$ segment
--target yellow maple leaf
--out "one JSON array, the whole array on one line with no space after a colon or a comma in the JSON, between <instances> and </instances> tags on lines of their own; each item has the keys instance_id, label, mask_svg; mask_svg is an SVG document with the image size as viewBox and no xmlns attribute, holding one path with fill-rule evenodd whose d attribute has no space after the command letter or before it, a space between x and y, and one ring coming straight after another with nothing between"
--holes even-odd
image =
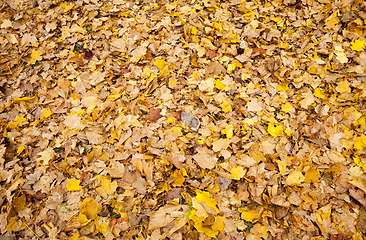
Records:
<instances>
[{"instance_id":1,"label":"yellow maple leaf","mask_svg":"<svg viewBox=\"0 0 366 240\"><path fill-rule=\"evenodd\" d=\"M116 191L117 186L117 182L116 181L110 182L107 178L106 176L102 176L98 175L96 178L96 179L101 181L101 186L97 188L96 189L96 190L100 196L105 197L112 194Z\"/></svg>"},{"instance_id":2,"label":"yellow maple leaf","mask_svg":"<svg viewBox=\"0 0 366 240\"><path fill-rule=\"evenodd\" d=\"M317 183L319 182L320 174L318 169L314 167L311 168L305 172L305 182L308 183L312 183L310 182Z\"/></svg>"},{"instance_id":3,"label":"yellow maple leaf","mask_svg":"<svg viewBox=\"0 0 366 240\"><path fill-rule=\"evenodd\" d=\"M205 233L208 237L215 238L217 236L218 232L219 231L215 232L213 229L206 227L203 226L203 221L198 221L196 222L195 222L194 226L197 230L197 231L201 233Z\"/></svg>"},{"instance_id":4,"label":"yellow maple leaf","mask_svg":"<svg viewBox=\"0 0 366 240\"><path fill-rule=\"evenodd\" d=\"M222 133L225 134L227 135L225 136L229 139L231 139L233 136L233 129L234 129L232 124L230 124L226 126L225 129L222 130Z\"/></svg>"},{"instance_id":5,"label":"yellow maple leaf","mask_svg":"<svg viewBox=\"0 0 366 240\"><path fill-rule=\"evenodd\" d=\"M298 185L305 181L305 176L300 172L302 171L295 170L290 173L286 179L286 183L289 185Z\"/></svg>"},{"instance_id":6,"label":"yellow maple leaf","mask_svg":"<svg viewBox=\"0 0 366 240\"><path fill-rule=\"evenodd\" d=\"M18 154L22 153L25 148L25 147L26 146L22 145L20 146L19 146L17 150L17 154Z\"/></svg>"},{"instance_id":7,"label":"yellow maple leaf","mask_svg":"<svg viewBox=\"0 0 366 240\"><path fill-rule=\"evenodd\" d=\"M223 234L225 233L224 226L225 228L225 224L224 223L226 219L225 217L217 215L216 217L215 215L215 221L213 225L212 226L212 230L215 232L221 232Z\"/></svg>"},{"instance_id":8,"label":"yellow maple leaf","mask_svg":"<svg viewBox=\"0 0 366 240\"><path fill-rule=\"evenodd\" d=\"M336 91L342 94L343 93L349 93L351 92L351 88L348 86L350 85L349 81L344 81L340 82L337 84Z\"/></svg>"},{"instance_id":9,"label":"yellow maple leaf","mask_svg":"<svg viewBox=\"0 0 366 240\"><path fill-rule=\"evenodd\" d=\"M8 129L12 129L16 128L20 126L22 126L23 122L27 121L26 120L26 117L25 119L24 114L22 114L17 116L16 116L14 120L14 121L9 122L7 126Z\"/></svg>"},{"instance_id":10,"label":"yellow maple leaf","mask_svg":"<svg viewBox=\"0 0 366 240\"><path fill-rule=\"evenodd\" d=\"M79 240L80 238L79 239L80 235L79 232L77 232L74 234L70 237L69 236L69 240Z\"/></svg>"},{"instance_id":11,"label":"yellow maple leaf","mask_svg":"<svg viewBox=\"0 0 366 240\"><path fill-rule=\"evenodd\" d=\"M174 121L177 119L174 117L169 117L169 119L167 119L167 124L174 123Z\"/></svg>"},{"instance_id":12,"label":"yellow maple leaf","mask_svg":"<svg viewBox=\"0 0 366 240\"><path fill-rule=\"evenodd\" d=\"M334 13L330 16L328 18L325 22L326 25L333 28L334 29L336 29L336 23L337 25L340 21L337 17L336 18L337 14L336 12L332 12Z\"/></svg>"},{"instance_id":13,"label":"yellow maple leaf","mask_svg":"<svg viewBox=\"0 0 366 240\"><path fill-rule=\"evenodd\" d=\"M78 191L82 189L82 187L80 185L80 180L76 180L70 179L67 185L67 187L66 185L68 191Z\"/></svg>"},{"instance_id":14,"label":"yellow maple leaf","mask_svg":"<svg viewBox=\"0 0 366 240\"><path fill-rule=\"evenodd\" d=\"M39 51L33 50L31 56L31 58L27 64L30 65L37 63L35 62L37 61L41 61L42 59L42 55L41 57L42 53Z\"/></svg>"},{"instance_id":15,"label":"yellow maple leaf","mask_svg":"<svg viewBox=\"0 0 366 240\"><path fill-rule=\"evenodd\" d=\"M97 217L98 213L100 213L102 209L102 206L95 200L91 198L85 198L83 202L82 203L80 210L80 213L85 215L88 219L93 219Z\"/></svg>"},{"instance_id":16,"label":"yellow maple leaf","mask_svg":"<svg viewBox=\"0 0 366 240\"><path fill-rule=\"evenodd\" d=\"M323 99L326 97L324 94L325 91L319 88L315 88L314 92L314 96L318 98Z\"/></svg>"},{"instance_id":17,"label":"yellow maple leaf","mask_svg":"<svg viewBox=\"0 0 366 240\"><path fill-rule=\"evenodd\" d=\"M203 225L203 223L207 217L208 216L206 212L200 204L200 208L202 208L205 214L201 216L200 217L197 213L196 209L189 210L186 214L186 217L194 222L194 226L197 230L197 231L201 233L205 233L208 237L210 237L214 238L219 232L219 230L221 226L218 223L214 230L214 228L212 228L212 229ZM195 200L197 203L196 199L193 199L193 203ZM198 204L194 204L192 205L196 205ZM218 219L221 220L223 219Z\"/></svg>"},{"instance_id":18,"label":"yellow maple leaf","mask_svg":"<svg viewBox=\"0 0 366 240\"><path fill-rule=\"evenodd\" d=\"M223 31L223 29L222 24L219 23L215 21L213 24L213 27L219 31L221 34Z\"/></svg>"},{"instance_id":19,"label":"yellow maple leaf","mask_svg":"<svg viewBox=\"0 0 366 240\"><path fill-rule=\"evenodd\" d=\"M195 35L199 32L197 28L196 27L192 27L191 29L191 33L194 35Z\"/></svg>"},{"instance_id":20,"label":"yellow maple leaf","mask_svg":"<svg viewBox=\"0 0 366 240\"><path fill-rule=\"evenodd\" d=\"M362 51L363 47L364 47L364 43L362 41L358 40L354 41L356 42L351 42L351 49L355 51Z\"/></svg>"},{"instance_id":21,"label":"yellow maple leaf","mask_svg":"<svg viewBox=\"0 0 366 240\"><path fill-rule=\"evenodd\" d=\"M169 79L169 83L168 84L169 88L173 88L176 87L177 83L177 79Z\"/></svg>"},{"instance_id":22,"label":"yellow maple leaf","mask_svg":"<svg viewBox=\"0 0 366 240\"><path fill-rule=\"evenodd\" d=\"M174 171L172 175L171 176L172 179L174 179L174 183L173 181L172 186L176 187L178 186L182 186L185 180L185 179L184 175L183 175L185 171L184 168L181 168L181 169Z\"/></svg>"},{"instance_id":23,"label":"yellow maple leaf","mask_svg":"<svg viewBox=\"0 0 366 240\"><path fill-rule=\"evenodd\" d=\"M337 55L336 58L340 63L347 63L348 61L348 59L345 53L343 48L340 46L336 46L335 49L335 54Z\"/></svg>"},{"instance_id":24,"label":"yellow maple leaf","mask_svg":"<svg viewBox=\"0 0 366 240\"><path fill-rule=\"evenodd\" d=\"M165 62L163 59L159 58L157 58L155 62L154 60L155 67L156 65L160 70L164 68L166 63Z\"/></svg>"},{"instance_id":25,"label":"yellow maple leaf","mask_svg":"<svg viewBox=\"0 0 366 240\"><path fill-rule=\"evenodd\" d=\"M212 229L208 227L204 226L204 222L208 215L201 205L198 203L196 199L192 199L193 203L193 207L198 204L200 209L199 211L203 211L205 213L203 214L199 214L197 209L193 209L191 210L186 213L186 217L194 222L194 226L197 230L198 232L203 233L210 237L215 238L221 229L221 224L219 223L213 224ZM215 217L215 222L218 220L225 220L221 218L216 219Z\"/></svg>"},{"instance_id":26,"label":"yellow maple leaf","mask_svg":"<svg viewBox=\"0 0 366 240\"><path fill-rule=\"evenodd\" d=\"M283 85L277 84L277 91L279 92L283 92L289 90L288 84Z\"/></svg>"},{"instance_id":27,"label":"yellow maple leaf","mask_svg":"<svg viewBox=\"0 0 366 240\"><path fill-rule=\"evenodd\" d=\"M241 218L246 221L251 222L252 222L258 219L259 217L259 211L255 210L243 210L239 209L239 212L241 212Z\"/></svg>"},{"instance_id":28,"label":"yellow maple leaf","mask_svg":"<svg viewBox=\"0 0 366 240\"><path fill-rule=\"evenodd\" d=\"M67 5L69 4L65 1L65 2L62 3L61 2L60 7L65 9L64 10L65 13L74 8L74 4Z\"/></svg>"},{"instance_id":29,"label":"yellow maple leaf","mask_svg":"<svg viewBox=\"0 0 366 240\"><path fill-rule=\"evenodd\" d=\"M209 207L213 208L218 214L219 212L219 211L216 206L217 205L217 201L215 199L211 198L210 199L210 195L209 192L202 191L204 192L200 193L197 193L197 194L196 198L199 203L203 202L201 201L205 202L205 204Z\"/></svg>"},{"instance_id":30,"label":"yellow maple leaf","mask_svg":"<svg viewBox=\"0 0 366 240\"><path fill-rule=\"evenodd\" d=\"M285 103L281 106L281 111L285 112L286 113L290 112L291 110L292 112L293 106L292 107L291 103L287 102Z\"/></svg>"},{"instance_id":31,"label":"yellow maple leaf","mask_svg":"<svg viewBox=\"0 0 366 240\"><path fill-rule=\"evenodd\" d=\"M287 128L283 131L285 132L287 136L291 136L291 135L293 131L294 130L292 130L288 128Z\"/></svg>"},{"instance_id":32,"label":"yellow maple leaf","mask_svg":"<svg viewBox=\"0 0 366 240\"><path fill-rule=\"evenodd\" d=\"M232 167L231 172L230 179L237 180L239 180L244 177L244 176L246 172L242 166L237 166L239 167L233 168Z\"/></svg>"},{"instance_id":33,"label":"yellow maple leaf","mask_svg":"<svg viewBox=\"0 0 366 240\"><path fill-rule=\"evenodd\" d=\"M355 149L361 151L359 150L364 150L362 149L366 148L366 137L363 133L360 137L356 137L354 144Z\"/></svg>"},{"instance_id":34,"label":"yellow maple leaf","mask_svg":"<svg viewBox=\"0 0 366 240\"><path fill-rule=\"evenodd\" d=\"M13 129L19 126L16 122L11 121L11 122L8 123L7 126L8 129Z\"/></svg>"},{"instance_id":35,"label":"yellow maple leaf","mask_svg":"<svg viewBox=\"0 0 366 240\"><path fill-rule=\"evenodd\" d=\"M231 112L232 110L230 102L226 100L224 100L220 106L221 107L223 112L226 113Z\"/></svg>"},{"instance_id":36,"label":"yellow maple leaf","mask_svg":"<svg viewBox=\"0 0 366 240\"><path fill-rule=\"evenodd\" d=\"M108 224L104 221L106 220L99 218L101 217L98 217L94 219L94 223L98 231L104 235L107 234L108 230Z\"/></svg>"},{"instance_id":37,"label":"yellow maple leaf","mask_svg":"<svg viewBox=\"0 0 366 240\"><path fill-rule=\"evenodd\" d=\"M286 161L280 160L276 160L276 162L278 165L278 167L280 171L279 173L282 174L287 170L287 166Z\"/></svg>"},{"instance_id":38,"label":"yellow maple leaf","mask_svg":"<svg viewBox=\"0 0 366 240\"><path fill-rule=\"evenodd\" d=\"M366 170L366 160L365 162L361 160L359 156L354 156L353 159L357 166L362 168Z\"/></svg>"},{"instance_id":39,"label":"yellow maple leaf","mask_svg":"<svg viewBox=\"0 0 366 240\"><path fill-rule=\"evenodd\" d=\"M90 221L85 214L80 213L77 219L78 222L82 225L83 225L89 222Z\"/></svg>"},{"instance_id":40,"label":"yellow maple leaf","mask_svg":"<svg viewBox=\"0 0 366 240\"><path fill-rule=\"evenodd\" d=\"M219 79L215 79L214 81L215 83L215 87L220 90L224 90L228 87L222 83Z\"/></svg>"},{"instance_id":41,"label":"yellow maple leaf","mask_svg":"<svg viewBox=\"0 0 366 240\"><path fill-rule=\"evenodd\" d=\"M242 68L242 64L237 60L233 60L231 64L228 64L227 73L229 73L229 74L233 71L238 67L238 68Z\"/></svg>"},{"instance_id":42,"label":"yellow maple leaf","mask_svg":"<svg viewBox=\"0 0 366 240\"><path fill-rule=\"evenodd\" d=\"M47 118L52 115L52 111L47 109L42 109L42 115L40 116L40 120Z\"/></svg>"},{"instance_id":43,"label":"yellow maple leaf","mask_svg":"<svg viewBox=\"0 0 366 240\"><path fill-rule=\"evenodd\" d=\"M275 126L274 123L270 122L269 124L268 122L268 128L267 130L268 132L272 137L283 136L283 129L281 125Z\"/></svg>"}]
</instances>

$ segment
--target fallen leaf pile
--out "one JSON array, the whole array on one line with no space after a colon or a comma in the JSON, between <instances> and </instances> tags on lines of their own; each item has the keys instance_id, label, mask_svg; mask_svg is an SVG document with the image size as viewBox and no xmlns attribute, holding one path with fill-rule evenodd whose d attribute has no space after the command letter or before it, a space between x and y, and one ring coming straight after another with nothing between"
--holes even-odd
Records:
<instances>
[{"instance_id":1,"label":"fallen leaf pile","mask_svg":"<svg viewBox=\"0 0 366 240\"><path fill-rule=\"evenodd\" d=\"M362 0L274 0L270 1L248 0L175 0L130 1L126 0L20 1L4 0L0 5L0 154L0 229L1 239L201 239L249 239L364 239L366 217L366 108L366 3Z\"/></svg>"}]
</instances>

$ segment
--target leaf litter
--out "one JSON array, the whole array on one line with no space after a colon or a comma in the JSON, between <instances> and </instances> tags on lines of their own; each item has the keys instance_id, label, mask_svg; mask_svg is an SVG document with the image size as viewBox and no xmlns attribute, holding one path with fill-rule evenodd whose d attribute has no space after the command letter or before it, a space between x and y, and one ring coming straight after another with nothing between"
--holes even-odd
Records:
<instances>
[{"instance_id":1,"label":"leaf litter","mask_svg":"<svg viewBox=\"0 0 366 240\"><path fill-rule=\"evenodd\" d=\"M298 239L361 239L365 236L366 148L365 123L366 25L366 5L364 1L295 1L250 1L242 0L220 1L130 1L126 0L28 1L6 1L0 5L0 131L0 168L1 194L0 231L2 239Z\"/></svg>"}]
</instances>

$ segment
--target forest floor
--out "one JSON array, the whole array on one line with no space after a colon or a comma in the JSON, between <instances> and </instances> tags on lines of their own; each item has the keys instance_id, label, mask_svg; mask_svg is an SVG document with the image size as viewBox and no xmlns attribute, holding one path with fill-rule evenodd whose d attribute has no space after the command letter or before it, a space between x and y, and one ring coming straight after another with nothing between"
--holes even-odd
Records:
<instances>
[{"instance_id":1,"label":"forest floor","mask_svg":"<svg viewBox=\"0 0 366 240\"><path fill-rule=\"evenodd\" d=\"M366 52L366 3L362 0L276 0L272 1L158 0L145 1L101 0L51 1L5 0L0 3L0 196L0 239L109 239L201 239L239 240L274 239L364 239L366 232L366 107Z\"/></svg>"}]
</instances>

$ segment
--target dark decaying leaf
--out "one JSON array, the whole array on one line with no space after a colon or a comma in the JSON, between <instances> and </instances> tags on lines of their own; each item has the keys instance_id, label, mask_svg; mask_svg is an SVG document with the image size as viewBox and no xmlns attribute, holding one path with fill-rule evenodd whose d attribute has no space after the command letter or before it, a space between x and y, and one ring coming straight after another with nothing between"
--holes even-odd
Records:
<instances>
[{"instance_id":1,"label":"dark decaying leaf","mask_svg":"<svg viewBox=\"0 0 366 240\"><path fill-rule=\"evenodd\" d=\"M94 55L91 50L87 49L83 49L85 59L86 58L87 59L91 59L93 56Z\"/></svg>"},{"instance_id":2,"label":"dark decaying leaf","mask_svg":"<svg viewBox=\"0 0 366 240\"><path fill-rule=\"evenodd\" d=\"M146 118L148 120L154 122L158 120L159 118L164 117L160 114L161 110L162 109L153 108L151 109L150 109Z\"/></svg>"}]
</instances>

